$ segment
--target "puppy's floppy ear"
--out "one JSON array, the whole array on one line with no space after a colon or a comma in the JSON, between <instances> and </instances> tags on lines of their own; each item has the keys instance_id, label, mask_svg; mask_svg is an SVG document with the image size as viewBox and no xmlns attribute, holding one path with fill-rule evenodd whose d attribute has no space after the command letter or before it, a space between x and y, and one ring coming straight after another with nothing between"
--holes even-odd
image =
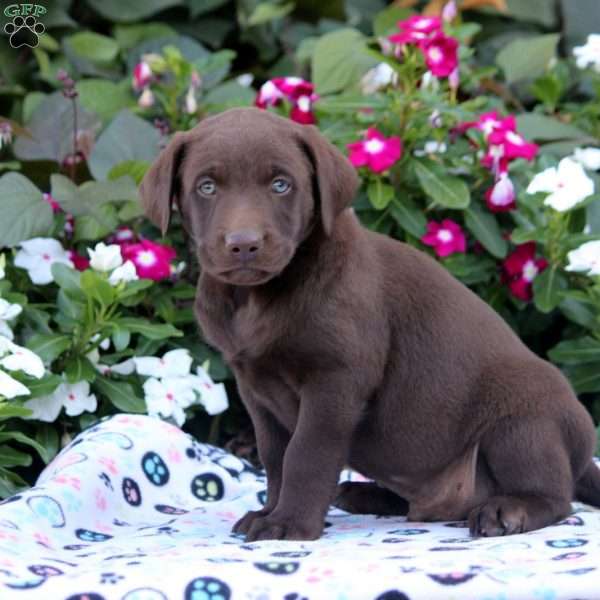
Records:
<instances>
[{"instance_id":1,"label":"puppy's floppy ear","mask_svg":"<svg viewBox=\"0 0 600 600\"><path fill-rule=\"evenodd\" d=\"M357 191L360 181L354 168L346 157L320 133L316 127L311 125L302 125L302 144L313 166L317 188L318 200L320 205L322 225L326 234L330 235L336 218L340 212L350 205Z\"/></svg>"},{"instance_id":2,"label":"puppy's floppy ear","mask_svg":"<svg viewBox=\"0 0 600 600\"><path fill-rule=\"evenodd\" d=\"M142 180L139 191L142 205L147 216L161 231L164 236L169 224L172 204L179 192L177 178L178 169L182 159L187 138L186 133L181 132L175 134L169 144L162 151Z\"/></svg>"}]
</instances>

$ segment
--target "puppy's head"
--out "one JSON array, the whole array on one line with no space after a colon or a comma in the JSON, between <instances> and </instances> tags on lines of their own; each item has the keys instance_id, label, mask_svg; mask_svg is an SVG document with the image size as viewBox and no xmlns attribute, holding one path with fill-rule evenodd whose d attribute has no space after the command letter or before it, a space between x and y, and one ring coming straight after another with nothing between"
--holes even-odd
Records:
<instances>
[{"instance_id":1,"label":"puppy's head","mask_svg":"<svg viewBox=\"0 0 600 600\"><path fill-rule=\"evenodd\" d=\"M172 205L176 203L181 213L184 226L194 242L201 268L224 282L236 285L259 285L280 274L292 258L298 246L316 226L322 228L326 235L330 235L337 215L350 204L358 186L357 174L347 159L312 126L300 125L254 107L230 110L206 119L191 131L176 134L168 147L164 149L141 183L140 194L146 214L165 233L168 227Z\"/></svg>"}]
</instances>

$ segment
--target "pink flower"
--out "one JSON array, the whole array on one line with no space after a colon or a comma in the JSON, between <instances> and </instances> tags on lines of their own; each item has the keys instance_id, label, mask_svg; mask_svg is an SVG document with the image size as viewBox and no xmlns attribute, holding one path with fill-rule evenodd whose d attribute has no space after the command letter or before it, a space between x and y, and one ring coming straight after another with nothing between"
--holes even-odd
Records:
<instances>
[{"instance_id":1,"label":"pink flower","mask_svg":"<svg viewBox=\"0 0 600 600\"><path fill-rule=\"evenodd\" d=\"M69 250L69 257L73 264L75 268L79 271L83 271L90 267L90 261L86 257L79 254L73 250Z\"/></svg>"},{"instance_id":2,"label":"pink flower","mask_svg":"<svg viewBox=\"0 0 600 600\"><path fill-rule=\"evenodd\" d=\"M518 246L501 264L503 269L502 278L503 283L507 284L512 294L521 300L528 301L532 299L532 283L536 276L540 273L548 266L548 262L543 258L535 258L536 252L536 246L535 242L529 242Z\"/></svg>"},{"instance_id":3,"label":"pink flower","mask_svg":"<svg viewBox=\"0 0 600 600\"><path fill-rule=\"evenodd\" d=\"M449 0L444 6L442 12L442 18L444 22L450 23L456 18L458 13L456 4L455 0Z\"/></svg>"},{"instance_id":4,"label":"pink flower","mask_svg":"<svg viewBox=\"0 0 600 600\"><path fill-rule=\"evenodd\" d=\"M485 196L488 208L493 212L504 212L512 210L516 208L514 186L507 173L505 172L499 175L494 185L486 191Z\"/></svg>"},{"instance_id":5,"label":"pink flower","mask_svg":"<svg viewBox=\"0 0 600 600\"><path fill-rule=\"evenodd\" d=\"M409 44L417 45L427 39L427 34L421 31L411 30L399 32L388 37L389 41L398 46L401 46ZM399 48L397 48L396 55L398 58L399 54L398 52Z\"/></svg>"},{"instance_id":6,"label":"pink flower","mask_svg":"<svg viewBox=\"0 0 600 600\"><path fill-rule=\"evenodd\" d=\"M56 214L62 212L62 209L59 203L52 197L50 193L43 193L43 200L47 202L51 207L54 214Z\"/></svg>"},{"instance_id":7,"label":"pink flower","mask_svg":"<svg viewBox=\"0 0 600 600\"><path fill-rule=\"evenodd\" d=\"M122 244L121 251L124 261L130 260L135 264L137 275L141 278L145 278L159 281L169 277L171 273L171 262L176 256L175 250L169 246L156 243L149 240L142 240L141 242L133 244Z\"/></svg>"},{"instance_id":8,"label":"pink flower","mask_svg":"<svg viewBox=\"0 0 600 600\"><path fill-rule=\"evenodd\" d=\"M312 124L316 123L316 119L312 110L313 98L314 94L310 96L300 96L293 107L290 113L290 119L301 124Z\"/></svg>"},{"instance_id":9,"label":"pink flower","mask_svg":"<svg viewBox=\"0 0 600 600\"><path fill-rule=\"evenodd\" d=\"M432 37L428 38L421 43L421 48L425 57L425 61L428 68L436 77L448 77L458 66L458 57L457 53L458 45L458 41L454 38L447 36L442 32L438 30Z\"/></svg>"},{"instance_id":10,"label":"pink flower","mask_svg":"<svg viewBox=\"0 0 600 600\"><path fill-rule=\"evenodd\" d=\"M264 109L270 106L278 106L285 99L293 105L290 114L292 120L302 124L312 124L316 122L314 114L312 111L312 105L319 97L314 91L314 85L310 82L298 77L281 77L271 79L262 85L255 99L255 106Z\"/></svg>"},{"instance_id":11,"label":"pink flower","mask_svg":"<svg viewBox=\"0 0 600 600\"><path fill-rule=\"evenodd\" d=\"M440 257L445 257L455 253L464 253L466 250L466 238L460 226L455 222L449 219L444 219L441 224L434 221L427 222L427 233L420 239L423 243L434 248L435 253Z\"/></svg>"},{"instance_id":12,"label":"pink flower","mask_svg":"<svg viewBox=\"0 0 600 600\"><path fill-rule=\"evenodd\" d=\"M134 67L133 74L133 86L135 90L139 91L146 87L151 82L152 76L152 71L149 64L145 61L141 61Z\"/></svg>"},{"instance_id":13,"label":"pink flower","mask_svg":"<svg viewBox=\"0 0 600 600\"><path fill-rule=\"evenodd\" d=\"M442 23L440 18L435 16L414 15L406 19L397 23L397 27L401 30L408 31L419 31L427 34L441 30Z\"/></svg>"},{"instance_id":14,"label":"pink flower","mask_svg":"<svg viewBox=\"0 0 600 600\"><path fill-rule=\"evenodd\" d=\"M380 132L374 128L367 129L365 140L351 143L346 146L350 150L349 157L350 162L356 167L368 166L374 173L380 173L388 169L401 158L402 152L402 143L399 137L395 136L387 138Z\"/></svg>"},{"instance_id":15,"label":"pink flower","mask_svg":"<svg viewBox=\"0 0 600 600\"><path fill-rule=\"evenodd\" d=\"M535 157L538 151L538 147L535 143L528 142L519 134L514 129L502 128L494 131L490 134L488 140L491 145L501 145L503 148L503 156L509 161L518 158L523 158L530 161Z\"/></svg>"}]
</instances>

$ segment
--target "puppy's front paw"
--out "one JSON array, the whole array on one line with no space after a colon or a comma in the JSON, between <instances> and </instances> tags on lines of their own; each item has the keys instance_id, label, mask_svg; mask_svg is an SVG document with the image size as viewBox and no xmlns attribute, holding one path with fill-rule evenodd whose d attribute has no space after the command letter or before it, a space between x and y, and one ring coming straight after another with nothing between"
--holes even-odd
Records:
<instances>
[{"instance_id":1,"label":"puppy's front paw","mask_svg":"<svg viewBox=\"0 0 600 600\"><path fill-rule=\"evenodd\" d=\"M487 502L473 508L468 517L470 534L476 537L486 537L501 536L520 533L528 530L527 523L527 509L524 503L514 498L503 496L491 497Z\"/></svg>"},{"instance_id":2,"label":"puppy's front paw","mask_svg":"<svg viewBox=\"0 0 600 600\"><path fill-rule=\"evenodd\" d=\"M319 538L322 532L324 526L323 522L313 523L308 521L303 522L293 519L288 519L272 514L267 516L255 518L252 523L246 535L246 541L250 542L264 540L313 540Z\"/></svg>"},{"instance_id":3,"label":"puppy's front paw","mask_svg":"<svg viewBox=\"0 0 600 600\"><path fill-rule=\"evenodd\" d=\"M238 534L247 534L251 527L253 523L257 518L261 518L267 516L270 511L268 511L263 508L263 509L255 511L250 511L245 514L241 519L236 522L232 529L233 533Z\"/></svg>"}]
</instances>

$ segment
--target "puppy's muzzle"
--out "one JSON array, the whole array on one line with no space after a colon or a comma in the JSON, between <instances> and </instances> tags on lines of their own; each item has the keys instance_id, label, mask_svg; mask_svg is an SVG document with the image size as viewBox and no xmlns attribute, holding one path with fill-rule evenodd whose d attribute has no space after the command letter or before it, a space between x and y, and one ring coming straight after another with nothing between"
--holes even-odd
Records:
<instances>
[{"instance_id":1,"label":"puppy's muzzle","mask_svg":"<svg viewBox=\"0 0 600 600\"><path fill-rule=\"evenodd\" d=\"M227 253L231 258L236 260L245 265L258 258L263 247L264 235L258 231L253 229L244 229L226 234L224 240Z\"/></svg>"}]
</instances>

